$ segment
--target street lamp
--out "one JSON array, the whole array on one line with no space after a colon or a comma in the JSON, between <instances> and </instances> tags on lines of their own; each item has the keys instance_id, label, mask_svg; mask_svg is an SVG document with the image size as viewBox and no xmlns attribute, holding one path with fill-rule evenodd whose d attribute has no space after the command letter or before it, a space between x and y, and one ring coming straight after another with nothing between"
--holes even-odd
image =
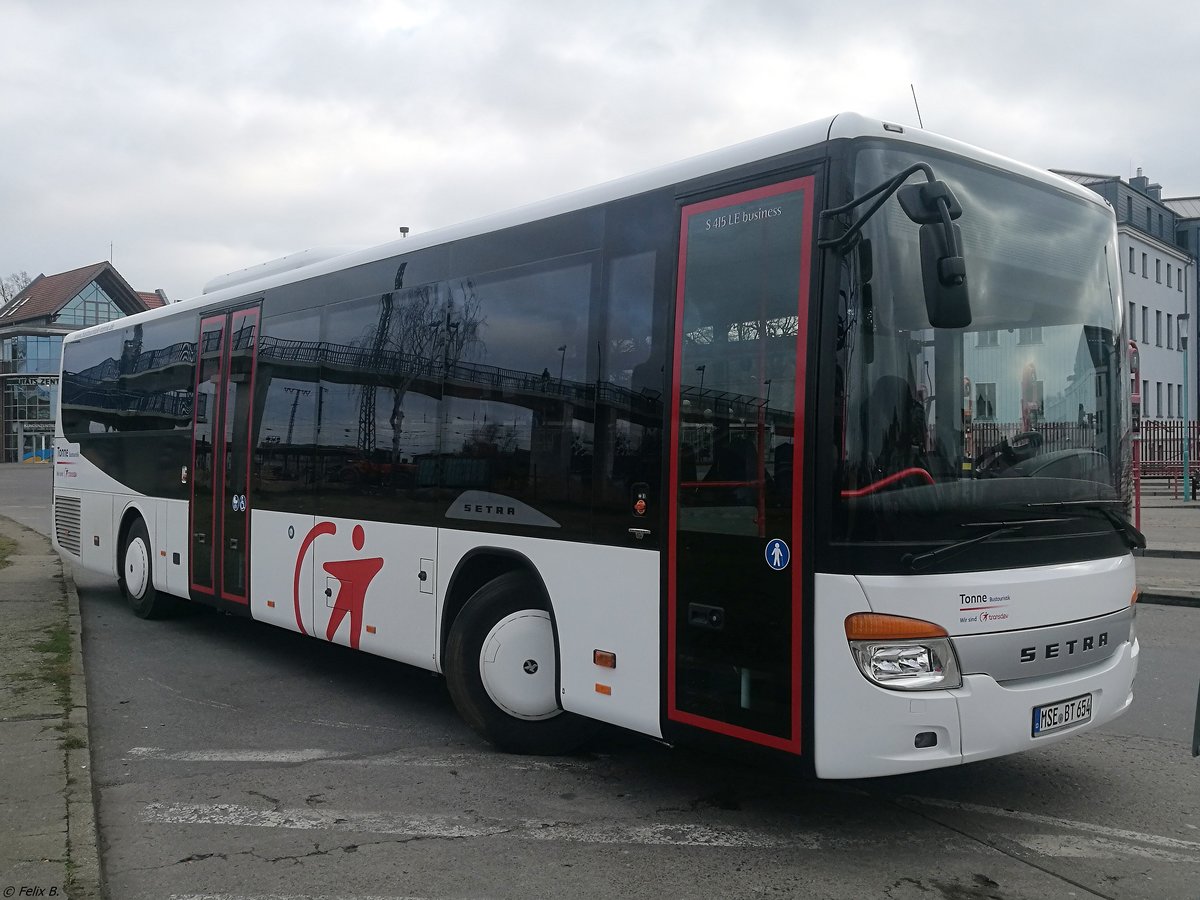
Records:
<instances>
[{"instance_id":1,"label":"street lamp","mask_svg":"<svg viewBox=\"0 0 1200 900\"><path fill-rule=\"evenodd\" d=\"M565 353L567 349L567 345L564 344L557 348L561 355L560 360L560 374L559 378L560 386L560 392L563 382L563 376L565 365Z\"/></svg>"},{"instance_id":2,"label":"street lamp","mask_svg":"<svg viewBox=\"0 0 1200 900\"><path fill-rule=\"evenodd\" d=\"M703 391L704 380L706 369L706 365L703 364L696 367L696 371L700 373L700 379L699 390L702 397Z\"/></svg>"},{"instance_id":3,"label":"street lamp","mask_svg":"<svg viewBox=\"0 0 1200 900\"><path fill-rule=\"evenodd\" d=\"M1190 431L1188 400L1189 393L1188 358L1188 335L1190 320L1190 315L1186 310L1186 294L1185 296L1185 311L1178 316L1180 332L1179 338L1183 357L1182 413L1183 421L1182 473L1183 481L1183 493L1185 502L1191 502L1191 491L1189 457Z\"/></svg>"}]
</instances>

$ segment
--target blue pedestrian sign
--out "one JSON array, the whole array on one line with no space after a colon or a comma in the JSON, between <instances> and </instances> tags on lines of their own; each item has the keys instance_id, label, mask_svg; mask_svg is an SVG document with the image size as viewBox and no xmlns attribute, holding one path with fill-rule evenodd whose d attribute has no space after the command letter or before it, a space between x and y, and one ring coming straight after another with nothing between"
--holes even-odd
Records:
<instances>
[{"instance_id":1,"label":"blue pedestrian sign","mask_svg":"<svg viewBox=\"0 0 1200 900\"><path fill-rule=\"evenodd\" d=\"M790 559L790 549L785 541L778 539L772 539L767 544L765 550L765 558L767 563L773 570L780 571L784 569L788 566Z\"/></svg>"}]
</instances>

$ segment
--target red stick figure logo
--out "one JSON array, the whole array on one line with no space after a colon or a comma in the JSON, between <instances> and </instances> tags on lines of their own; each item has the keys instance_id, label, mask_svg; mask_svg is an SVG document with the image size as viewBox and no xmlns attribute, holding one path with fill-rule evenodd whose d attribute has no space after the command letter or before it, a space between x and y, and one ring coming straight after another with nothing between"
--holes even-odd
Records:
<instances>
[{"instance_id":1,"label":"red stick figure logo","mask_svg":"<svg viewBox=\"0 0 1200 900\"><path fill-rule=\"evenodd\" d=\"M350 646L358 650L361 634L365 596L371 582L384 566L383 557L373 557L328 562L323 564L323 569L340 583L326 632L327 639L331 640L348 613L350 617ZM336 534L336 526L330 522L320 522L313 527L304 539L297 555L294 576L294 606L297 625L301 633L307 634L302 621L299 587L302 564L309 548L319 535ZM355 550L361 551L365 543L365 531L361 525L355 525L352 534L352 543Z\"/></svg>"}]
</instances>

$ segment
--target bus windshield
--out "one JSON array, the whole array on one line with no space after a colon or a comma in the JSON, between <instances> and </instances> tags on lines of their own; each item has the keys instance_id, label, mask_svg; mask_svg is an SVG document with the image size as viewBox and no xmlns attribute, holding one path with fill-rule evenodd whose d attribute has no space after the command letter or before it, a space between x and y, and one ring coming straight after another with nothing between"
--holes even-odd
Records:
<instances>
[{"instance_id":1,"label":"bus windshield","mask_svg":"<svg viewBox=\"0 0 1200 900\"><path fill-rule=\"evenodd\" d=\"M914 552L997 533L1000 543L1113 530L1112 514L1125 514L1130 456L1121 300L1114 221L1103 207L1042 184L962 159L870 142L856 152L852 194L856 197L916 162L929 162L962 203L961 231L970 297L970 324L964 328L932 328L924 302L918 227L906 216L894 196L865 224L862 240L840 254L835 396L834 542L897 542Z\"/></svg>"}]
</instances>

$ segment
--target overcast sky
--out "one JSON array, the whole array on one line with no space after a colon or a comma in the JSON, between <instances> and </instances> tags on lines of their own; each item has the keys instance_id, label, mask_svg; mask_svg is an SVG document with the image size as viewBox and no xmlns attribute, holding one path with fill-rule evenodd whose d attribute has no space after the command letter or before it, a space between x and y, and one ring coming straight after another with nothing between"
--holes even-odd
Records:
<instances>
[{"instance_id":1,"label":"overcast sky","mask_svg":"<svg viewBox=\"0 0 1200 900\"><path fill-rule=\"evenodd\" d=\"M1200 194L1200 53L1200 14L1187 2L988 3L869 0L829 2L486 0L224 2L0 0L0 124L0 272L55 273L110 258L137 290L164 289L174 301L196 295L211 277L312 246L370 246L396 238L401 224L419 232L540 199L847 110L909 124L917 122L910 85L914 83L926 128L1041 166L1130 176L1137 165L1171 197Z\"/></svg>"}]
</instances>

